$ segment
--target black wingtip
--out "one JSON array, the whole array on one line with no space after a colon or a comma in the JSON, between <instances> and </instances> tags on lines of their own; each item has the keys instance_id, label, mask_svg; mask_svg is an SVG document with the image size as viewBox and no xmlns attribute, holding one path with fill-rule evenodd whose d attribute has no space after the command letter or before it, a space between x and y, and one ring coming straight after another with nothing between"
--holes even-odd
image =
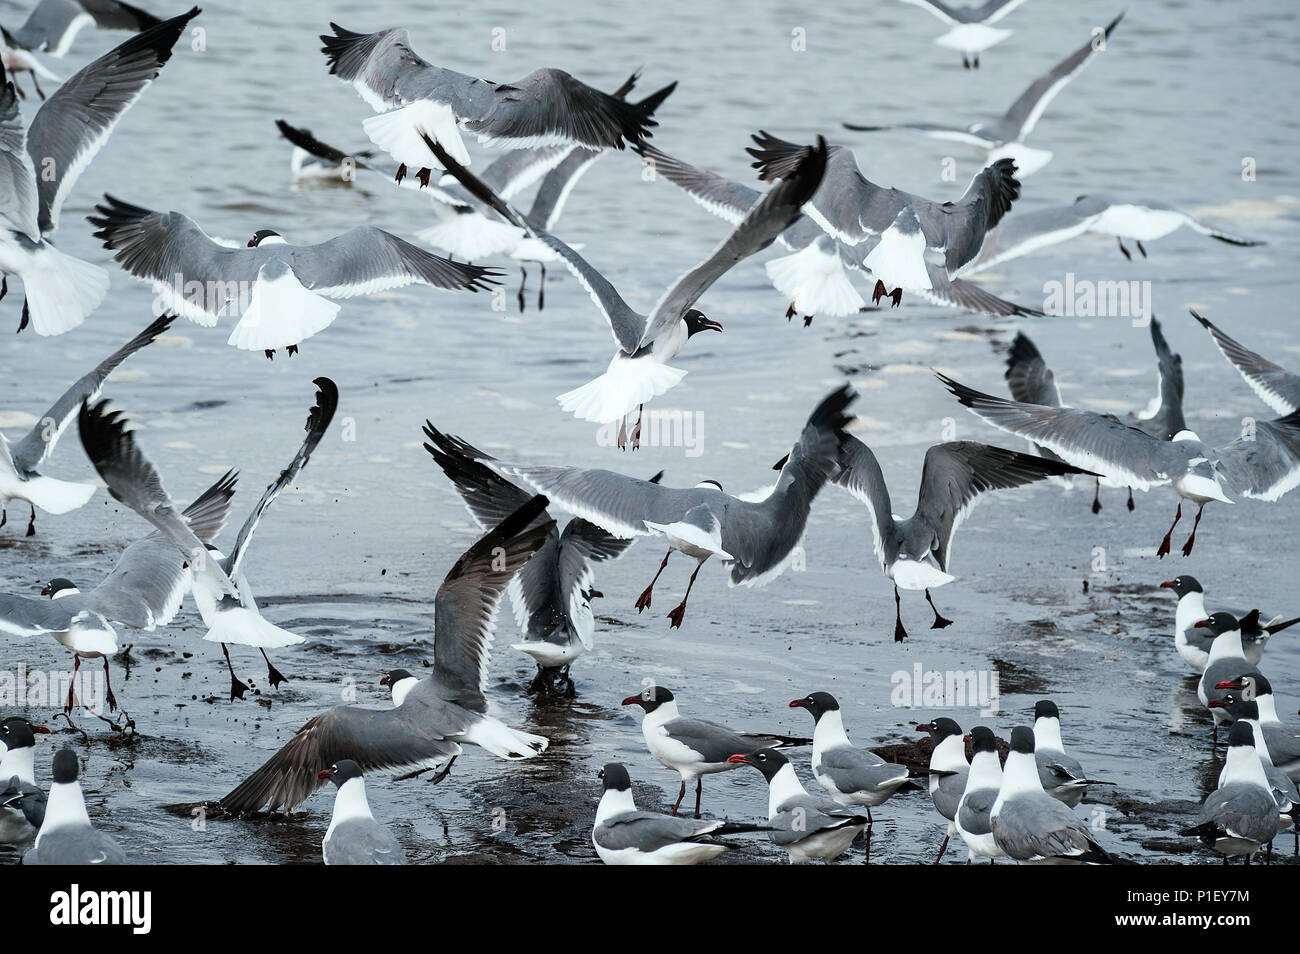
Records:
<instances>
[{"instance_id":1,"label":"black wingtip","mask_svg":"<svg viewBox=\"0 0 1300 954\"><path fill-rule=\"evenodd\" d=\"M1010 377L1018 365L1029 363L1036 360L1043 360L1041 353L1031 339L1022 332L1018 331L1008 353L1007 366L1005 377Z\"/></svg>"},{"instance_id":2,"label":"black wingtip","mask_svg":"<svg viewBox=\"0 0 1300 954\"><path fill-rule=\"evenodd\" d=\"M127 428L128 421L122 412L108 410L109 400L105 397L92 406L84 399L78 414L78 428L81 441L86 454L101 476L104 466L116 456L115 449L131 441ZM110 493L115 499L119 499L110 486Z\"/></svg>"},{"instance_id":3,"label":"black wingtip","mask_svg":"<svg viewBox=\"0 0 1300 954\"><path fill-rule=\"evenodd\" d=\"M648 116L653 115L666 99L675 92L678 85L677 81L673 81L666 86L639 101L636 105ZM636 146L644 145L643 140L633 144L635 150Z\"/></svg>"},{"instance_id":4,"label":"black wingtip","mask_svg":"<svg viewBox=\"0 0 1300 954\"><path fill-rule=\"evenodd\" d=\"M850 419L846 409L858 396L856 391L847 383L828 394L818 405L808 419L808 424L817 428L828 428L838 433L842 434Z\"/></svg>"},{"instance_id":5,"label":"black wingtip","mask_svg":"<svg viewBox=\"0 0 1300 954\"><path fill-rule=\"evenodd\" d=\"M442 146L425 132L421 131L421 137L442 166L450 174L473 195L492 208L512 224L527 231L527 225L495 191L451 156Z\"/></svg>"},{"instance_id":6,"label":"black wingtip","mask_svg":"<svg viewBox=\"0 0 1300 954\"><path fill-rule=\"evenodd\" d=\"M337 386L330 378L322 376L314 379L312 383L317 387L316 401L309 414L305 429L309 432L323 432L329 425L337 409L339 394Z\"/></svg>"}]
</instances>

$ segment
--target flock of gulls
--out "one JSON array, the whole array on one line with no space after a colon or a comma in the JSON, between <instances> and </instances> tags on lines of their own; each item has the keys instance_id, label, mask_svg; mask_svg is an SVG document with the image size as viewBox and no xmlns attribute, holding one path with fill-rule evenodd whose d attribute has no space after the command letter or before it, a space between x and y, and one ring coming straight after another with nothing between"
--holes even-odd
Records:
<instances>
[{"instance_id":1,"label":"flock of gulls","mask_svg":"<svg viewBox=\"0 0 1300 954\"><path fill-rule=\"evenodd\" d=\"M343 300L415 283L469 295L499 284L504 259L520 264L519 309L526 307L527 265L541 266L535 307L543 308L546 267L561 265L575 276L609 326L615 347L605 372L557 397L562 410L588 422L619 423L619 448L637 449L645 407L684 378L672 362L696 335L724 330L695 306L732 266L780 243L765 272L793 316L852 315L868 304L854 278L866 279L873 304L897 307L909 296L995 317L1041 315L980 288L969 276L1087 232L1115 236L1125 257L1183 225L1233 246L1256 245L1159 201L1095 194L1019 216L1022 179L1049 163L1051 152L1024 143L1053 99L1116 39L1121 14L1031 84L1001 118L972 125L844 126L874 136L907 131L973 146L984 163L960 197L928 198L871 182L847 146L756 132L748 152L757 175L747 184L692 165L648 142L675 84L633 99L637 74L608 94L554 68L508 83L492 83L428 63L402 28L364 34L329 25L322 66L374 111L361 125L372 146L349 150L326 144L288 118L278 121L296 178L372 176L428 197L434 223L410 240L367 225L306 246L263 228L241 243L215 239L183 211L157 211L105 194L88 220L122 272L155 285L164 312L60 395L26 437L0 440L0 528L25 504L27 537L36 534L36 511L62 518L88 503L98 487L47 475L60 438L71 425L110 495L148 523L98 582L51 577L40 594L0 594L0 625L14 656L26 637L51 637L71 653L74 671L89 659L103 666L109 709L117 706L108 669L122 630L163 631L189 596L229 667L232 704L245 696L229 647L261 653L273 689L285 678L267 655L304 642L261 615L242 562L271 503L297 481L345 397L328 377L318 377L301 444L223 547L238 475L228 471L189 504L173 500L126 418L100 395L110 374L183 318L209 328L225 322L231 347L286 360L337 319ZM817 402L765 490L736 496L712 480L685 489L617 471L501 459L426 421L423 445L484 532L451 566L434 600L434 662L426 673L384 672L391 707L334 706L309 719L280 750L215 805L228 816L293 809L328 782L335 787L333 816L322 842L326 864L404 864L404 850L370 810L366 779L381 774L448 776L467 745L511 761L546 753L548 740L489 715L485 689L500 602L510 594L523 651L538 663L537 690L573 693L568 669L594 642L598 564L620 557L637 537L654 537L667 551L634 608L646 611L674 552L695 564L668 626L682 627L692 586L710 559L738 586L762 586L788 568L819 494L832 484L864 503L881 572L895 585L895 640L907 639L900 591L923 592L937 628L948 627L930 592L948 583L954 533L982 495L1045 481L1086 481L1127 491L1171 486L1179 507L1157 554L1166 556L1185 501L1197 510L1182 552L1189 554L1207 502L1275 501L1300 483L1300 379L1194 312L1195 319L1276 417L1213 447L1184 424L1182 366L1159 321L1150 322L1160 393L1145 414L1129 420L1064 405L1043 352L1022 332L1009 353L1005 396L939 374L941 385L982 421L1033 446L1019 451L963 439L927 449L915 511L898 517L873 449L847 432L856 393L845 384ZM851 744L838 700L818 689L788 703L813 717L811 738L735 729L686 714L690 693L651 684L622 700L640 709L647 751L681 780L670 815L637 808L627 767L607 763L590 839L605 864L697 864L728 850L734 836L767 837L795 862L836 859L863 838L869 861L873 810L909 787L928 787L940 826L966 843L969 859L1101 863L1116 860L1075 807L1097 781L1064 749L1061 711L1048 699L1003 742L987 724L962 728L947 716L916 726L932 740L928 766L911 770ZM43 0L20 29L5 30L0 115L0 270L23 287L19 332L59 336L90 320L110 286L106 269L62 253L51 240L68 194L133 103L156 81L198 8L165 21L117 0ZM1176 593L1175 649L1200 677L1198 698L1228 734L1224 772L1187 835L1228 856L1252 857L1300 819L1300 730L1282 722L1260 658L1269 636L1297 621L1207 609L1202 583L1185 574L1162 584ZM555 234L566 199L596 159L626 149L732 229L700 264L672 282L648 313L633 308L587 256ZM39 864L125 862L122 847L90 823L72 749L55 752L46 793L35 745L48 728L14 714L0 722L0 844ZM1023 0L957 9L936 0L910 0L952 27L937 43L960 52L967 67L1011 33L1000 24ZM749 766L762 774L771 792L766 820L705 819L701 813L703 777ZM61 82L42 60L62 57L85 26L133 31L132 37ZM805 789L791 761L805 747L820 793ZM479 172L466 139L504 150ZM694 817L678 813L694 782ZM531 208L515 204L536 185Z\"/></svg>"}]
</instances>

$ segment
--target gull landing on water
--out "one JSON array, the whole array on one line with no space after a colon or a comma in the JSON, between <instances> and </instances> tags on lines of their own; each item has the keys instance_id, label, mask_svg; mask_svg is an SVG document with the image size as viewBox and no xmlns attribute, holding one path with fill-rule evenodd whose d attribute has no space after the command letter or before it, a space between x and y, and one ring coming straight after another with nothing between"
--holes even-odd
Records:
<instances>
[{"instance_id":1,"label":"gull landing on water","mask_svg":"<svg viewBox=\"0 0 1300 954\"><path fill-rule=\"evenodd\" d=\"M904 2L924 9L949 26L949 32L933 40L936 45L962 52L963 68L979 69L979 54L998 44L1011 35L1012 31L996 28L991 25L1007 16L1026 0L986 0L982 5L960 7L938 0L902 0Z\"/></svg>"}]
</instances>

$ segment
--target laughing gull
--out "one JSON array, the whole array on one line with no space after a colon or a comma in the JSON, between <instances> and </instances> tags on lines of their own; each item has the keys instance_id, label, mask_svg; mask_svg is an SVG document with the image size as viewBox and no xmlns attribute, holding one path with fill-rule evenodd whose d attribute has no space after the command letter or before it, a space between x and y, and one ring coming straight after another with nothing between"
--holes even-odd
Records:
<instances>
[{"instance_id":1,"label":"laughing gull","mask_svg":"<svg viewBox=\"0 0 1300 954\"><path fill-rule=\"evenodd\" d=\"M38 469L51 455L58 440L85 400L94 401L99 395L104 381L126 358L150 344L171 326L172 318L165 316L156 320L67 389L20 441L10 444L0 433L0 528L7 522L7 503L13 499L28 502L31 511L26 536L34 536L35 507L52 514L63 514L86 504L95 491L93 484L68 482L42 475Z\"/></svg>"},{"instance_id":2,"label":"laughing gull","mask_svg":"<svg viewBox=\"0 0 1300 954\"><path fill-rule=\"evenodd\" d=\"M1231 691L1211 701L1211 706L1225 708L1233 718L1234 723L1243 722L1252 728L1255 749L1267 779L1279 813L1279 831L1293 826L1300 815L1300 796L1294 783L1283 770L1274 765L1259 718L1259 709L1256 701L1244 698L1244 694L1237 691ZM1220 787L1228 781L1226 765L1219 778ZM1296 829L1296 850L1300 854L1300 829ZM1268 850L1271 856L1271 839Z\"/></svg>"},{"instance_id":3,"label":"laughing gull","mask_svg":"<svg viewBox=\"0 0 1300 954\"><path fill-rule=\"evenodd\" d=\"M885 802L908 781L909 771L902 765L887 762L873 752L853 747L845 731L839 704L831 694L819 691L789 702L790 708L804 708L812 714L815 724L811 765L815 778L837 804L864 806L867 810L866 857L869 862L873 821L870 809Z\"/></svg>"},{"instance_id":4,"label":"laughing gull","mask_svg":"<svg viewBox=\"0 0 1300 954\"><path fill-rule=\"evenodd\" d=\"M1233 725L1228 742L1228 751L1217 789L1207 797L1199 814L1196 825L1180 830L1179 835L1197 837L1208 847L1225 855L1224 864L1232 854L1244 856L1247 864L1258 849L1271 842L1278 830L1278 807L1257 751L1252 727L1243 721Z\"/></svg>"},{"instance_id":5,"label":"laughing gull","mask_svg":"<svg viewBox=\"0 0 1300 954\"><path fill-rule=\"evenodd\" d=\"M1191 313L1211 335L1222 354L1238 371L1259 397L1278 414L1291 414L1300 408L1300 375L1290 372L1237 342L1193 309Z\"/></svg>"},{"instance_id":6,"label":"laughing gull","mask_svg":"<svg viewBox=\"0 0 1300 954\"><path fill-rule=\"evenodd\" d=\"M703 775L729 771L739 766L728 758L737 753L750 753L770 747L786 747L807 745L813 740L768 733L742 733L713 722L683 717L672 692L665 687L654 685L622 700L622 705L637 705L643 709L642 732L649 751L659 762L681 776L681 787L671 812L675 816L686 793L687 783L693 779L696 783L695 818L699 819Z\"/></svg>"},{"instance_id":7,"label":"laughing gull","mask_svg":"<svg viewBox=\"0 0 1300 954\"><path fill-rule=\"evenodd\" d=\"M768 261L764 267L771 284L791 302L785 316L788 320L801 313L806 328L817 313L834 317L854 314L865 307L865 302L848 277L847 271L860 271L869 279L873 277L863 266L853 247L825 233L810 217L801 216L777 238L792 254ZM652 170L683 190L704 209L736 225L763 197L759 191L699 168L646 145L637 150ZM966 280L950 280L942 264L926 262L932 288L920 295L933 303L996 316L1035 315L1037 311L1003 300Z\"/></svg>"},{"instance_id":8,"label":"laughing gull","mask_svg":"<svg viewBox=\"0 0 1300 954\"><path fill-rule=\"evenodd\" d=\"M856 261L878 278L871 297L875 304L888 293L894 307L900 303L903 289L929 295L936 286L930 275L930 255L940 260L947 279L955 279L963 268L976 257L987 231L997 225L1021 193L1013 160L1003 158L978 171L960 200L942 203L896 189L880 187L862 175L852 151L840 146L831 148L824 178L804 212L836 240L854 247ZM748 148L763 181L788 177L801 148L762 131L752 137L757 146Z\"/></svg>"},{"instance_id":9,"label":"laughing gull","mask_svg":"<svg viewBox=\"0 0 1300 954\"><path fill-rule=\"evenodd\" d=\"M1216 689L1239 693L1244 698L1256 703L1260 723L1272 762L1294 781L1300 782L1300 729L1282 722L1277 714L1276 703L1271 684L1263 674L1256 672L1244 672L1240 675L1217 683Z\"/></svg>"},{"instance_id":10,"label":"laughing gull","mask_svg":"<svg viewBox=\"0 0 1300 954\"><path fill-rule=\"evenodd\" d=\"M61 209L78 178L106 143L120 119L169 61L173 47L189 21L200 13L198 7L135 36L74 74L40 109L25 132L12 87L0 72L0 156L7 160L0 189L6 196L0 222L0 281L0 299L7 289L7 275L17 275L24 283L25 298L18 331L31 324L38 335L59 335L81 324L102 301L110 284L105 270L59 251L47 238L57 229Z\"/></svg>"},{"instance_id":11,"label":"laughing gull","mask_svg":"<svg viewBox=\"0 0 1300 954\"><path fill-rule=\"evenodd\" d=\"M960 142L972 146L984 154L984 164L989 165L1003 158L1014 159L1019 177L1024 178L1039 170L1051 160L1053 152L1028 146L1024 142L1054 98L1097 54L1104 51L1111 32L1123 17L1122 12L1102 30L1095 29L1086 43L1057 63L1027 87L1002 116L987 122L979 122L963 127L924 123L902 124L891 126L869 126L845 123L846 128L857 131L917 130L934 139Z\"/></svg>"},{"instance_id":12,"label":"laughing gull","mask_svg":"<svg viewBox=\"0 0 1300 954\"><path fill-rule=\"evenodd\" d=\"M1242 674L1259 675L1258 670L1249 664L1245 657L1239 621L1231 613L1220 611L1194 624L1194 629L1205 630L1212 640L1205 668L1197 685L1197 695L1202 704L1211 709L1214 725L1214 739L1217 744L1218 725L1232 722L1231 714L1220 707L1211 707L1210 703L1225 692L1218 685L1224 681L1237 679Z\"/></svg>"},{"instance_id":13,"label":"laughing gull","mask_svg":"<svg viewBox=\"0 0 1300 954\"><path fill-rule=\"evenodd\" d=\"M1232 504L1219 480L1243 496L1274 502L1300 483L1300 411L1273 421L1257 421L1253 432L1214 449L1203 443L1192 430L1182 430L1166 441L1125 424L1113 415L1072 408L1054 408L1006 400L974 390L938 372L939 380L973 413L995 427L1046 447L1067 461L1139 490L1170 483L1180 499L1175 518L1157 550L1157 557L1170 553L1172 532L1181 518L1181 502L1185 499L1199 505L1192 531L1182 549L1185 557L1191 553L1203 507L1212 500Z\"/></svg>"},{"instance_id":14,"label":"laughing gull","mask_svg":"<svg viewBox=\"0 0 1300 954\"><path fill-rule=\"evenodd\" d=\"M1154 200L1125 201L1113 196L1091 194L1079 196L1072 204L1016 213L1010 216L987 236L979 256L968 272L976 273L1043 248L1089 233L1116 237L1120 251L1131 261L1131 254L1124 244L1125 238L1134 241L1143 259L1148 255L1143 243L1163 238L1183 226L1230 245L1249 247L1265 243L1240 237L1201 221L1182 209Z\"/></svg>"},{"instance_id":15,"label":"laughing gull","mask_svg":"<svg viewBox=\"0 0 1300 954\"><path fill-rule=\"evenodd\" d=\"M598 804L591 839L598 856L606 865L694 865L711 859L729 849L730 845L714 839L722 835L765 830L765 826L737 824L721 820L691 820L638 809L635 803L627 770L620 762L605 764L598 777L603 781L603 794Z\"/></svg>"},{"instance_id":16,"label":"laughing gull","mask_svg":"<svg viewBox=\"0 0 1300 954\"><path fill-rule=\"evenodd\" d=\"M948 442L927 448L923 466L917 507L912 515L902 519L892 513L890 496L878 460L868 446L850 435L842 443L839 474L833 480L867 506L870 515L874 552L886 577L894 583L896 610L895 641L902 641L908 635L902 624L900 589L923 590L935 616L931 628L944 628L953 622L939 615L928 590L956 579L947 573L955 531L984 492L1019 487L1050 476L1082 472L1069 464L969 441Z\"/></svg>"},{"instance_id":17,"label":"laughing gull","mask_svg":"<svg viewBox=\"0 0 1300 954\"><path fill-rule=\"evenodd\" d=\"M954 6L939 0L903 0L903 2L925 9L951 28L948 33L934 40L935 44L963 53L963 68L979 68L979 55L1011 35L1011 31L992 27L1026 0L987 0L979 6Z\"/></svg>"},{"instance_id":18,"label":"laughing gull","mask_svg":"<svg viewBox=\"0 0 1300 954\"><path fill-rule=\"evenodd\" d=\"M42 101L46 98L37 80L38 76L57 81L58 77L43 66L32 54L41 51L54 58L65 56L80 31L91 24L106 30L146 31L164 22L143 10L119 0L41 0L22 25L12 31L0 26L4 49L3 66L12 73L31 72L33 87Z\"/></svg>"},{"instance_id":19,"label":"laughing gull","mask_svg":"<svg viewBox=\"0 0 1300 954\"><path fill-rule=\"evenodd\" d=\"M992 832L996 846L1019 863L1075 864L1080 863L1107 863L1112 860L1096 841L1087 825L1081 822L1064 803L1044 792L1034 751L1035 747L1033 730L1025 726L1016 726L1012 731L1010 747L1005 763L1000 790L990 812Z\"/></svg>"},{"instance_id":20,"label":"laughing gull","mask_svg":"<svg viewBox=\"0 0 1300 954\"><path fill-rule=\"evenodd\" d=\"M1203 672L1207 663L1213 638L1203 630L1198 630L1194 624L1211 616L1205 608L1203 587L1195 577L1183 574L1170 581L1161 582L1161 588L1172 589L1178 597L1174 626L1175 644L1179 655L1196 671ZM1270 636L1300 622L1300 617L1284 621L1279 615L1263 623L1258 608L1239 616L1244 657L1251 667L1258 667ZM1229 609L1235 617L1239 611Z\"/></svg>"},{"instance_id":21,"label":"laughing gull","mask_svg":"<svg viewBox=\"0 0 1300 954\"><path fill-rule=\"evenodd\" d=\"M341 306L329 299L367 295L416 283L444 289L476 292L492 285L493 269L447 261L374 226L359 226L317 245L292 245L272 229L257 230L244 248L231 248L210 238L194 221L178 212L154 212L107 195L88 219L98 229L95 233L130 276L153 283L159 302L170 311L209 328L225 315L239 317L226 343L241 350L262 351L271 359L279 347L296 354L299 343L332 324Z\"/></svg>"},{"instance_id":22,"label":"laughing gull","mask_svg":"<svg viewBox=\"0 0 1300 954\"><path fill-rule=\"evenodd\" d=\"M173 507L167 518L169 527L174 520L194 546L179 548L172 531L158 530L127 546L110 573L98 584L83 594L74 582L62 577L51 579L41 592L42 600L0 593L0 631L22 636L48 635L74 653L74 668L64 711L69 711L76 704L76 676L83 658L103 658L107 701L111 710L117 706L109 678L109 657L118 651L115 625L151 632L169 624L179 611L185 593L190 590L195 573L189 566L188 553L203 552L204 543L218 534L226 519L236 480L233 470L227 472L180 514Z\"/></svg>"},{"instance_id":23,"label":"laughing gull","mask_svg":"<svg viewBox=\"0 0 1300 954\"><path fill-rule=\"evenodd\" d=\"M554 530L512 583L508 589L517 624L523 632L525 640L510 647L533 657L539 670L532 688L544 688L562 679L567 693L573 693L573 683L568 674L569 666L579 655L592 647L595 622L590 601L604 595L595 589L593 564L618 558L633 543L633 538L619 538L580 518L573 518L561 532ZM529 500L531 494L463 452L458 444L427 426L424 432L431 442L423 445L451 481L477 524L483 529L490 529ZM544 512L538 520L551 520ZM650 479L655 484L662 473Z\"/></svg>"},{"instance_id":24,"label":"laughing gull","mask_svg":"<svg viewBox=\"0 0 1300 954\"><path fill-rule=\"evenodd\" d=\"M193 589L194 600L208 629L204 639L221 645L231 677L231 701L242 698L249 687L235 676L226 644L258 647L267 666L269 686L276 688L286 679L267 658L265 650L303 643L304 638L272 624L261 615L241 564L265 510L296 479L330 425L338 404L338 388L330 378L318 377L312 382L318 389L305 425L306 437L288 465L268 487L239 530L233 549L227 556L209 542L208 554L235 585L238 592L235 598L200 582Z\"/></svg>"},{"instance_id":25,"label":"laughing gull","mask_svg":"<svg viewBox=\"0 0 1300 954\"><path fill-rule=\"evenodd\" d=\"M371 140L399 163L398 175L405 175L408 166L427 180L429 161L422 137L429 135L462 164L470 163L458 126L476 135L480 143L513 147L573 143L593 151L640 143L657 124L644 109L590 87L560 69L540 69L513 83L497 84L427 63L412 50L405 29L391 29L371 34L353 33L331 23L334 35L320 35L331 74L351 86L377 114L362 123Z\"/></svg>"},{"instance_id":26,"label":"laughing gull","mask_svg":"<svg viewBox=\"0 0 1300 954\"><path fill-rule=\"evenodd\" d=\"M126 863L126 855L116 840L92 827L86 808L81 786L78 780L79 768L77 757L72 750L64 748L54 755L52 781L43 822L33 845L24 855L23 865L114 865Z\"/></svg>"},{"instance_id":27,"label":"laughing gull","mask_svg":"<svg viewBox=\"0 0 1300 954\"><path fill-rule=\"evenodd\" d=\"M1050 700L1041 700L1035 704L1033 732L1035 743L1035 757L1042 786L1047 793L1072 808L1082 801L1089 785L1113 785L1113 783L1091 779L1086 776L1078 760L1065 753L1061 737L1059 708Z\"/></svg>"},{"instance_id":28,"label":"laughing gull","mask_svg":"<svg viewBox=\"0 0 1300 954\"><path fill-rule=\"evenodd\" d=\"M320 787L318 772L344 758L351 758L366 773L425 770L445 762L436 780L443 779L465 744L478 745L498 757L513 760L531 758L547 748L546 738L517 730L487 715L486 685L496 609L510 580L546 539L554 524L534 522L547 506L547 499L538 495L471 546L454 565L440 587L434 602L434 664L430 673L405 693L399 705L381 711L340 704L308 720L278 752L220 801L222 809L237 815L261 809L289 811Z\"/></svg>"},{"instance_id":29,"label":"laughing gull","mask_svg":"<svg viewBox=\"0 0 1300 954\"><path fill-rule=\"evenodd\" d=\"M12 846L24 844L34 838L44 813L46 796L36 784L34 769L36 734L49 734L47 726L33 724L22 716L10 716L0 722L0 846Z\"/></svg>"},{"instance_id":30,"label":"laughing gull","mask_svg":"<svg viewBox=\"0 0 1300 954\"><path fill-rule=\"evenodd\" d=\"M357 763L349 759L342 759L317 773L319 781L332 781L337 788L331 821L322 842L322 856L325 865L405 865L406 860L398 841L373 817L366 795L365 781Z\"/></svg>"},{"instance_id":31,"label":"laughing gull","mask_svg":"<svg viewBox=\"0 0 1300 954\"><path fill-rule=\"evenodd\" d=\"M784 167L784 180L770 191L743 218L731 234L707 259L676 280L647 315L636 311L629 306L610 282L567 244L540 227L528 223L435 142L428 145L467 189L559 254L568 268L585 288L608 324L618 347L604 375L556 398L563 409L584 420L603 423L620 420L618 446L626 448L626 416L638 408L638 419L630 440L634 450L639 446L641 415L645 403L679 383L686 373L668 365L693 335L705 331L722 331L722 326L692 307L715 282L738 263L764 249L800 217L800 209L821 183L827 160L826 142L819 137L817 146L792 146Z\"/></svg>"},{"instance_id":32,"label":"laughing gull","mask_svg":"<svg viewBox=\"0 0 1300 954\"><path fill-rule=\"evenodd\" d=\"M703 563L716 554L729 567L731 585L763 585L784 571L802 537L811 503L836 467L848 405L857 397L846 384L823 399L808 420L798 442L785 461L775 486L760 500L727 495L715 481L705 481L691 489L671 488L604 470L507 464L447 434L443 439L504 474L520 478L561 507L621 538L651 535L663 535L670 546L653 580L636 601L638 611L650 607L653 587L674 550L698 560L682 602L669 613L670 628L680 627L691 587ZM426 422L430 434L438 433Z\"/></svg>"},{"instance_id":33,"label":"laughing gull","mask_svg":"<svg viewBox=\"0 0 1300 954\"><path fill-rule=\"evenodd\" d=\"M770 840L786 852L792 865L814 860L832 861L848 850L854 839L869 825L870 819L858 810L806 791L786 757L774 748L764 748L750 753L739 752L729 757L730 767L752 765L763 774L769 789L769 808Z\"/></svg>"},{"instance_id":34,"label":"laughing gull","mask_svg":"<svg viewBox=\"0 0 1300 954\"><path fill-rule=\"evenodd\" d=\"M973 755L966 784L959 801L952 824L968 848L967 865L977 856L988 858L992 864L996 858L1005 856L1003 849L998 846L992 830L991 813L1000 793L1003 775L1002 764L998 754L996 738L991 730L983 726L975 726L964 739L971 744Z\"/></svg>"},{"instance_id":35,"label":"laughing gull","mask_svg":"<svg viewBox=\"0 0 1300 954\"><path fill-rule=\"evenodd\" d=\"M954 818L968 779L970 764L967 760L965 743L960 726L951 718L941 717L930 722L916 725L917 731L929 732L933 743L929 764L928 787L934 808L948 821L947 830L934 863L938 864L946 851L950 838L957 832Z\"/></svg>"}]
</instances>

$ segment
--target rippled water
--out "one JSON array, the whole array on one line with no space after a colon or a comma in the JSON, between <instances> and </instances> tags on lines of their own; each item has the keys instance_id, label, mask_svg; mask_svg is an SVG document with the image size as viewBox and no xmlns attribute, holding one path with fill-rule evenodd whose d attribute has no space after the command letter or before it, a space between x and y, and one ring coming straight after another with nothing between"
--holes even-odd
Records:
<instances>
[{"instance_id":1,"label":"rippled water","mask_svg":"<svg viewBox=\"0 0 1300 954\"><path fill-rule=\"evenodd\" d=\"M290 360L268 361L224 346L225 334L185 323L118 373L106 392L131 415L174 496L188 500L231 465L243 472L236 522L296 447L317 374L338 381L340 425L261 526L246 567L269 618L309 639L274 658L292 681L240 704L226 702L226 671L191 609L165 633L133 635L129 676L114 662L118 696L140 730L130 742L79 713L89 744L59 721L38 762L63 743L83 751L91 815L139 860L199 863L316 861L333 800L322 792L289 821L210 821L198 832L185 805L222 796L314 714L354 691L362 704L387 705L378 671L432 658L433 592L475 533L458 499L419 446L424 418L488 448L529 460L607 466L685 486L709 476L738 491L763 485L818 397L847 377L859 390L857 433L877 450L901 511L909 510L925 447L948 434L1016 446L960 409L929 374L931 366L997 393L1006 343L1023 327L1054 364L1067 402L1102 410L1137 410L1150 398L1155 374L1147 331L1115 318L998 321L918 304L799 327L762 274L766 254L729 273L701 302L728 329L680 357L689 377L659 405L700 414L704 453L658 447L623 456L554 407L553 396L603 371L611 342L583 291L553 268L544 312L493 312L489 299L416 288L345 303L339 321ZM1173 597L1154 587L1180 570L1199 576L1215 602L1296 615L1294 544L1300 498L1208 508L1195 554L1157 562L1153 551L1175 507L1170 491L1140 495L1131 515L1113 490L1093 517L1087 492L1046 486L986 499L961 529L952 568L959 581L934 595L955 626L931 632L922 599L904 599L910 641L892 642L892 590L874 566L866 510L837 490L818 499L806 539L807 566L757 591L729 591L717 566L702 571L682 630L670 630L662 614L686 585L687 560L670 562L653 611L639 617L631 605L663 554L647 541L601 572L597 647L575 666L576 700L544 703L525 694L532 663L499 640L488 694L500 717L553 739L546 756L518 765L472 750L436 789L421 781L371 784L371 804L417 859L593 861L588 832L603 761L626 760L644 805L668 805L678 781L645 753L636 719L617 703L649 678L674 689L689 714L796 734L811 727L786 701L818 687L837 694L857 744L908 742L936 710L893 705L896 674L930 669L998 672L1000 714L949 713L965 726L984 720L1005 737L1047 695L1063 708L1067 744L1092 774L1118 783L1099 795L1106 847L1141 861L1208 860L1177 837L1215 776L1206 723L1171 643ZM1119 4L1030 2L1002 24L1016 31L973 72L931 41L943 28L922 11L896 3L746 5L744 13L673 1L653 4L512 4L350 3L226 3L203 12L206 51L180 50L83 177L65 208L59 239L66 251L108 264L83 218L101 193L194 216L210 234L236 239L268 226L298 241L317 241L364 221L410 236L430 221L423 198L365 179L354 188L294 189L273 120L284 117L345 148L359 148L368 107L327 74L317 38L331 18L356 31L404 24L429 60L501 81L557 65L607 89L640 65L645 91L677 78L654 143L686 159L749 182L746 137L760 127L795 140L821 133L851 146L873 180L953 199L977 165L957 146L957 184L941 180L945 146L905 134L872 137L840 130L839 122L970 121L1002 111L1030 80L1117 12ZM1023 185L1024 210L1102 191L1181 204L1268 245L1238 250L1185 231L1148 245L1149 258L1126 263L1110 239L1087 238L1006 265L981 280L1000 296L1041 305L1045 281L1079 278L1151 280L1156 312L1185 363L1188 422L1211 443L1236 437L1243 418L1266 412L1185 311L1195 305L1252 348L1300 370L1293 281L1297 227L1296 7L1272 2L1267 32L1236 5L1197 0L1132 8L1105 53L1053 103L1029 141L1057 157ZM721 240L727 227L621 154L604 158L576 189L559 228L641 308ZM113 269L111 298L81 329L55 340L13 335L0 351L0 423L15 437L69 381L150 320L151 290ZM56 574L92 581L145 525L100 494L82 512L43 520L30 541L13 521L0 534L0 586L29 595ZM929 861L944 827L919 791L878 809L874 859ZM742 818L765 814L763 780L746 769L706 781L705 810ZM1285 712L1299 703L1300 664L1289 631L1265 657ZM67 667L67 656L51 642L3 639L10 666ZM72 480L91 473L71 436L50 470ZM113 41L85 32L61 70L68 73ZM240 674L264 689L260 658L239 650ZM738 857L783 861L766 843L752 842ZM17 324L20 303L11 291L0 318ZM1242 181L1243 157L1256 160L1256 180ZM506 51L491 50L494 28L505 29Z\"/></svg>"}]
</instances>

